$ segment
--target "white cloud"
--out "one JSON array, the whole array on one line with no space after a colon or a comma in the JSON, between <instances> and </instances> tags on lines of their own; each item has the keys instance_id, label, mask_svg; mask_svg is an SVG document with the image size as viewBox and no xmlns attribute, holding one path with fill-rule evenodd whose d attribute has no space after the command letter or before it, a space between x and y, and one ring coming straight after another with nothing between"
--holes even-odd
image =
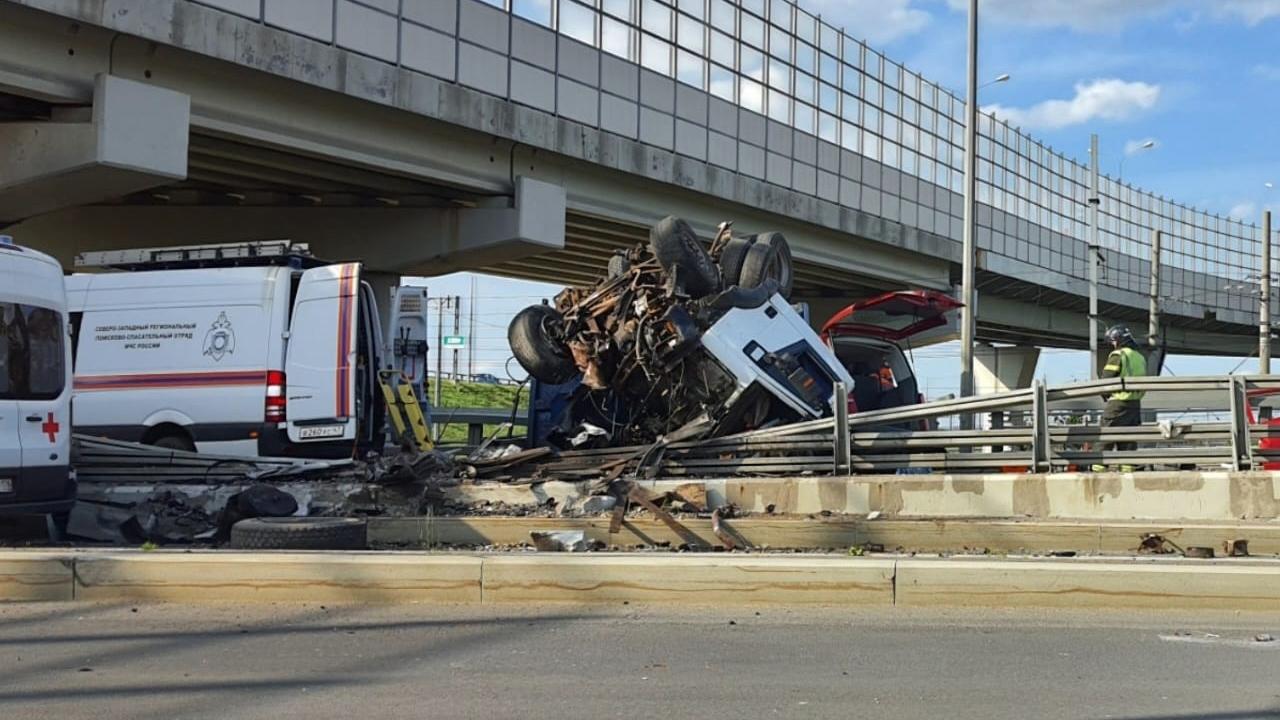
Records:
<instances>
[{"instance_id":1,"label":"white cloud","mask_svg":"<svg viewBox=\"0 0 1280 720\"><path fill-rule=\"evenodd\" d=\"M807 11L820 15L827 23L843 28L851 36L862 39L874 45L886 44L921 31L927 26L932 18L927 11L912 6L912 0L809 0L801 3Z\"/></svg>"},{"instance_id":2,"label":"white cloud","mask_svg":"<svg viewBox=\"0 0 1280 720\"><path fill-rule=\"evenodd\" d=\"M1213 7L1215 15L1220 17L1237 19L1252 27L1273 18L1280 17L1280 0L1219 0Z\"/></svg>"},{"instance_id":3,"label":"white cloud","mask_svg":"<svg viewBox=\"0 0 1280 720\"><path fill-rule=\"evenodd\" d=\"M1126 156L1132 156L1145 149L1149 142L1152 148L1158 147L1159 143L1153 138L1146 138L1130 140L1125 143L1124 152Z\"/></svg>"},{"instance_id":4,"label":"white cloud","mask_svg":"<svg viewBox=\"0 0 1280 720\"><path fill-rule=\"evenodd\" d=\"M1160 96L1161 86L1140 82L1130 82L1117 79L1099 79L1088 83L1076 83L1074 98L1048 100L1027 108L1018 108L995 105L984 107L982 111L990 113L1016 126L1031 129L1055 129L1097 120L1122 121L1154 107Z\"/></svg>"},{"instance_id":5,"label":"white cloud","mask_svg":"<svg viewBox=\"0 0 1280 720\"><path fill-rule=\"evenodd\" d=\"M1235 219L1248 221L1253 219L1257 212L1257 204L1251 201L1244 201L1235 204L1228 210L1227 217Z\"/></svg>"}]
</instances>

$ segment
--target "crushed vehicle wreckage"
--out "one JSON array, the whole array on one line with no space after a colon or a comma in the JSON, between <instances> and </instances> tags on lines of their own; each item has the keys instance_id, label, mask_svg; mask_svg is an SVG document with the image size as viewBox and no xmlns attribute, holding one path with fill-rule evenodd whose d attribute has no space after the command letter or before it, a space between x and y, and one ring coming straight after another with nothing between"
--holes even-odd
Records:
<instances>
[{"instance_id":1,"label":"crushed vehicle wreckage","mask_svg":"<svg viewBox=\"0 0 1280 720\"><path fill-rule=\"evenodd\" d=\"M849 373L788 300L794 282L790 248L780 232L735 237L730 223L722 223L708 252L685 221L670 216L651 228L649 243L612 256L604 279L590 287L569 287L556 296L553 305L533 305L518 313L507 330L513 356L540 383L571 386L567 409L548 442L559 449L626 446L728 436L739 432L832 416L838 383L853 387Z\"/></svg>"}]
</instances>

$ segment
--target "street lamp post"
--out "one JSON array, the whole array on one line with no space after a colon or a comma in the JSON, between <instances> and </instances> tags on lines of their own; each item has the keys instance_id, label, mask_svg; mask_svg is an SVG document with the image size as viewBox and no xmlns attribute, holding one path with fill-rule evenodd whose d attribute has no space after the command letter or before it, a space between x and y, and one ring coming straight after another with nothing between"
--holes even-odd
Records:
<instances>
[{"instance_id":1,"label":"street lamp post","mask_svg":"<svg viewBox=\"0 0 1280 720\"><path fill-rule=\"evenodd\" d=\"M960 393L963 398L974 395L975 291L976 150L978 110L977 106L978 32L978 0L970 0L968 23L968 71L964 168L961 301L964 305L960 308L961 334L961 364ZM961 429L973 429L974 419L970 412L961 416Z\"/></svg>"},{"instance_id":2,"label":"street lamp post","mask_svg":"<svg viewBox=\"0 0 1280 720\"><path fill-rule=\"evenodd\" d=\"M1154 148L1156 144L1155 140L1147 140L1140 145L1134 150L1133 154ZM1119 168L1117 180L1120 181L1123 179L1123 168L1127 153L1126 155L1121 156L1119 163Z\"/></svg>"}]
</instances>

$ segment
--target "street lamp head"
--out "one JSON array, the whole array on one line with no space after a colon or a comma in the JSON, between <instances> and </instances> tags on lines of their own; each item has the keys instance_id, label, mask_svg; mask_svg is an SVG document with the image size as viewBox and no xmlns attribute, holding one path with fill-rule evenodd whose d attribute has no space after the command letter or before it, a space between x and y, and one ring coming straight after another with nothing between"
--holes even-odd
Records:
<instances>
[{"instance_id":1,"label":"street lamp head","mask_svg":"<svg viewBox=\"0 0 1280 720\"><path fill-rule=\"evenodd\" d=\"M1149 149L1155 147L1156 143L1155 140L1147 140L1139 147L1142 149Z\"/></svg>"},{"instance_id":2,"label":"street lamp head","mask_svg":"<svg viewBox=\"0 0 1280 720\"><path fill-rule=\"evenodd\" d=\"M1268 181L1264 183L1264 187L1268 189L1272 189L1274 186L1273 182Z\"/></svg>"},{"instance_id":3,"label":"street lamp head","mask_svg":"<svg viewBox=\"0 0 1280 720\"><path fill-rule=\"evenodd\" d=\"M996 77L993 82L1000 83L1009 81L1011 77L1007 72Z\"/></svg>"}]
</instances>

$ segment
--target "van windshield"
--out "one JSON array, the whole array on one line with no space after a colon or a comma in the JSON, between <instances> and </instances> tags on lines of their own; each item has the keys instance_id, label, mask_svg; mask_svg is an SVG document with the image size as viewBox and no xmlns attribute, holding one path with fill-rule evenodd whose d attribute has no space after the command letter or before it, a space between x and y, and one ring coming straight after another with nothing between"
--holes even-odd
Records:
<instances>
[{"instance_id":1,"label":"van windshield","mask_svg":"<svg viewBox=\"0 0 1280 720\"><path fill-rule=\"evenodd\" d=\"M50 308L16 303L0 302L0 399L17 400L44 400L57 398L62 393L65 383L64 350L64 325L61 313Z\"/></svg>"}]
</instances>

